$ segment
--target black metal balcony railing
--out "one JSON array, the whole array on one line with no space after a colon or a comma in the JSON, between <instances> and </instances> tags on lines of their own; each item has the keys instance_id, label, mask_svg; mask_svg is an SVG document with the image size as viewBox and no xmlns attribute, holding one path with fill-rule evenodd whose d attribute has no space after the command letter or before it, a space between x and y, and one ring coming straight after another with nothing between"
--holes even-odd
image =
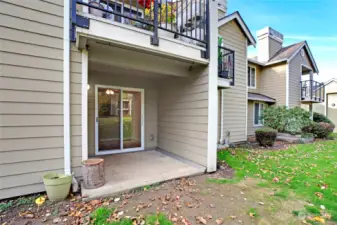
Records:
<instances>
[{"instance_id":1,"label":"black metal balcony railing","mask_svg":"<svg viewBox=\"0 0 337 225\"><path fill-rule=\"evenodd\" d=\"M218 77L220 78L229 79L230 81L230 85L234 86L235 84L235 53L234 51L221 46L219 46L218 49Z\"/></svg>"},{"instance_id":2,"label":"black metal balcony railing","mask_svg":"<svg viewBox=\"0 0 337 225\"><path fill-rule=\"evenodd\" d=\"M325 94L325 87L324 83L322 83L312 80L307 80L305 81L301 81L301 97L302 101L307 101L324 102Z\"/></svg>"},{"instance_id":3,"label":"black metal balcony railing","mask_svg":"<svg viewBox=\"0 0 337 225\"><path fill-rule=\"evenodd\" d=\"M200 46L207 47L203 57L208 58L209 22L209 0L118 0L89 0L85 2L84 0L72 0L72 17L73 29L75 29L75 25L81 26L80 22L87 19L86 25L82 26L88 28L89 24L88 19L85 18L85 15L77 15L76 10L76 5L78 11L82 12L85 7L89 14L107 19L112 21L134 26L135 27L147 30L152 32L151 44L155 45L159 45L158 35L175 38L191 44L195 44Z\"/></svg>"}]
</instances>

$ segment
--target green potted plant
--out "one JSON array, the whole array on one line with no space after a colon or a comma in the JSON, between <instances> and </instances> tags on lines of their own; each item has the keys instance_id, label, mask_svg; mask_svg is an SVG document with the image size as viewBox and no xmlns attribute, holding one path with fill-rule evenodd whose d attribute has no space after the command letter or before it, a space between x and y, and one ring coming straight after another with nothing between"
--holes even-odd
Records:
<instances>
[{"instance_id":1,"label":"green potted plant","mask_svg":"<svg viewBox=\"0 0 337 225\"><path fill-rule=\"evenodd\" d=\"M50 172L43 175L43 180L45 187L49 200L54 201L58 201L63 200L68 196L70 189L70 188L72 181L72 176L70 175L59 174L54 172Z\"/></svg>"},{"instance_id":2,"label":"green potted plant","mask_svg":"<svg viewBox=\"0 0 337 225\"><path fill-rule=\"evenodd\" d=\"M222 48L223 44L223 39L222 37L218 37L218 65L219 77L228 79L228 76L229 72L223 61L224 56L223 49L219 47L221 46Z\"/></svg>"}]
</instances>

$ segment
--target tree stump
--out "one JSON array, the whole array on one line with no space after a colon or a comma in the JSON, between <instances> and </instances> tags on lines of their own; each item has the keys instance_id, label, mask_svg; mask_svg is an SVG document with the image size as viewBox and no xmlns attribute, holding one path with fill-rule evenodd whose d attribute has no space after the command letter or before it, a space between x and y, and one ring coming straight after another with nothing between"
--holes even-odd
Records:
<instances>
[{"instance_id":1,"label":"tree stump","mask_svg":"<svg viewBox=\"0 0 337 225\"><path fill-rule=\"evenodd\" d=\"M84 182L83 183L85 188L90 189L94 189L103 186L105 183L104 163L104 159L98 158L91 158L93 159L89 159L82 162L82 170L83 178Z\"/></svg>"}]
</instances>

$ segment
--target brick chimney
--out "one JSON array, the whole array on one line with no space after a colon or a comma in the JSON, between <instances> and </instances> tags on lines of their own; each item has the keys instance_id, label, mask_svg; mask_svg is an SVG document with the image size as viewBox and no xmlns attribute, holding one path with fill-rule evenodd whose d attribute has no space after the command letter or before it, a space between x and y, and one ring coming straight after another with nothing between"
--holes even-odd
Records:
<instances>
[{"instance_id":1,"label":"brick chimney","mask_svg":"<svg viewBox=\"0 0 337 225\"><path fill-rule=\"evenodd\" d=\"M258 60L262 62L266 62L267 61L271 58L282 48L283 40L283 34L269 27L265 27L257 32L257 44Z\"/></svg>"}]
</instances>

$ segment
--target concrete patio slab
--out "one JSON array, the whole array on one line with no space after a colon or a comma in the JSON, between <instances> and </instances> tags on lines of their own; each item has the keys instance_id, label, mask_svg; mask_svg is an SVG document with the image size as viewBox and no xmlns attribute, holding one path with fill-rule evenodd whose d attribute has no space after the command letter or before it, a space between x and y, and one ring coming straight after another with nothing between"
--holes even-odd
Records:
<instances>
[{"instance_id":1,"label":"concrete patio slab","mask_svg":"<svg viewBox=\"0 0 337 225\"><path fill-rule=\"evenodd\" d=\"M105 165L105 174L106 184L100 188L94 189L85 189L82 184L82 197L90 199L100 197L110 196L133 189L140 187L178 178L203 174L205 172L206 168L174 155L164 152L152 150L154 151L144 151L132 153L120 154L107 156L103 156Z\"/></svg>"}]
</instances>

